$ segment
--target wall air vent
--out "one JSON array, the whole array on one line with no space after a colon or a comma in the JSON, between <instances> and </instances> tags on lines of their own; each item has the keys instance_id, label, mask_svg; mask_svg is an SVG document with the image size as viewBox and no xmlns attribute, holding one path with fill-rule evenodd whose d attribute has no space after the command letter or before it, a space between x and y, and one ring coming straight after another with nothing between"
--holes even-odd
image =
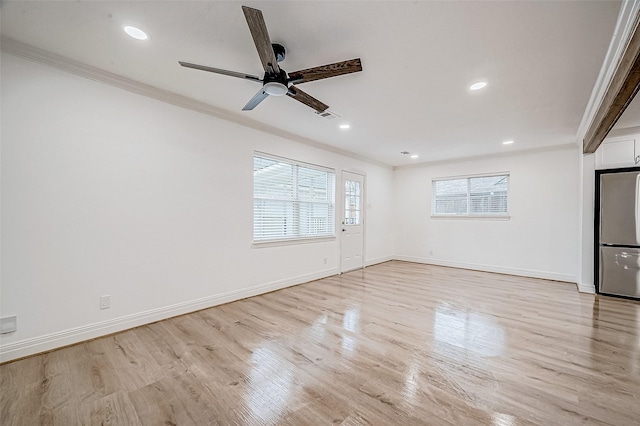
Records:
<instances>
[{"instance_id":1,"label":"wall air vent","mask_svg":"<svg viewBox=\"0 0 640 426\"><path fill-rule=\"evenodd\" d=\"M321 117L327 119L332 119L341 117L337 114L328 110L323 111L325 112L316 112L317 115Z\"/></svg>"}]
</instances>

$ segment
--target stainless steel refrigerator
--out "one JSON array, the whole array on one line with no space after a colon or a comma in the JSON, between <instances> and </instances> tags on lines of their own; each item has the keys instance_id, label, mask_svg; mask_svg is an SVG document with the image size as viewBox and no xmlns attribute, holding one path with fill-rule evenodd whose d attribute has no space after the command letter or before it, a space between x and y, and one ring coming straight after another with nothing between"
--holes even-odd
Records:
<instances>
[{"instance_id":1,"label":"stainless steel refrigerator","mask_svg":"<svg viewBox=\"0 0 640 426\"><path fill-rule=\"evenodd\" d=\"M597 246L596 261L598 285L598 293L640 299L640 168L630 168L627 169L596 171L596 242Z\"/></svg>"}]
</instances>

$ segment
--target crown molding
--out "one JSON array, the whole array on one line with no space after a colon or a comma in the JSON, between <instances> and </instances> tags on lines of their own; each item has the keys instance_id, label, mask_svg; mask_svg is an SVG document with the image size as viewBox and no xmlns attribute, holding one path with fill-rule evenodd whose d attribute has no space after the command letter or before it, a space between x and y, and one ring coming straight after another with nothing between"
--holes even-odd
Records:
<instances>
[{"instance_id":1,"label":"crown molding","mask_svg":"<svg viewBox=\"0 0 640 426\"><path fill-rule=\"evenodd\" d=\"M0 51L15 56L61 70L71 74L115 87L146 97L201 113L275 136L379 166L384 168L391 169L391 165L342 149L271 126L249 118L245 115L233 112L199 101L144 83L115 74L30 45L2 36L0 40Z\"/></svg>"},{"instance_id":2,"label":"crown molding","mask_svg":"<svg viewBox=\"0 0 640 426\"><path fill-rule=\"evenodd\" d=\"M567 143L534 148L505 152L486 154L433 161L407 165L397 166L392 169L396 170L419 168L440 165L489 159L515 157L540 153L577 149L576 145L572 141L571 143Z\"/></svg>"}]
</instances>

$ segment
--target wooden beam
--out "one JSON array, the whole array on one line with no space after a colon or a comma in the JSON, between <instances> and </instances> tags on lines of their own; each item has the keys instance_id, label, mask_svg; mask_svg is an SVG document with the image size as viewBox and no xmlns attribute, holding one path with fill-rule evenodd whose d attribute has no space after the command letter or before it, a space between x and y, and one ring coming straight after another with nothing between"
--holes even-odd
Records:
<instances>
[{"instance_id":1,"label":"wooden beam","mask_svg":"<svg viewBox=\"0 0 640 426\"><path fill-rule=\"evenodd\" d=\"M636 25L629 38L626 49L613 76L601 103L583 140L583 153L594 153L621 116L640 88L640 31L638 31L638 16L636 16Z\"/></svg>"}]
</instances>

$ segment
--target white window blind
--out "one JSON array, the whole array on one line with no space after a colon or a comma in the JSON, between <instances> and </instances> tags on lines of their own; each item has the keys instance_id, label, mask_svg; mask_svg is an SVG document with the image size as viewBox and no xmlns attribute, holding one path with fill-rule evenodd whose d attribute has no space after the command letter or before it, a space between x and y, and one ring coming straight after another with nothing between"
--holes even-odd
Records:
<instances>
[{"instance_id":1,"label":"white window blind","mask_svg":"<svg viewBox=\"0 0 640 426\"><path fill-rule=\"evenodd\" d=\"M489 176L473 176L460 178L433 179L432 184L432 215L439 216L508 216L508 201L509 173Z\"/></svg>"},{"instance_id":2,"label":"white window blind","mask_svg":"<svg viewBox=\"0 0 640 426\"><path fill-rule=\"evenodd\" d=\"M290 160L258 154L254 154L254 241L259 242L334 236L335 174L333 170Z\"/></svg>"}]
</instances>

